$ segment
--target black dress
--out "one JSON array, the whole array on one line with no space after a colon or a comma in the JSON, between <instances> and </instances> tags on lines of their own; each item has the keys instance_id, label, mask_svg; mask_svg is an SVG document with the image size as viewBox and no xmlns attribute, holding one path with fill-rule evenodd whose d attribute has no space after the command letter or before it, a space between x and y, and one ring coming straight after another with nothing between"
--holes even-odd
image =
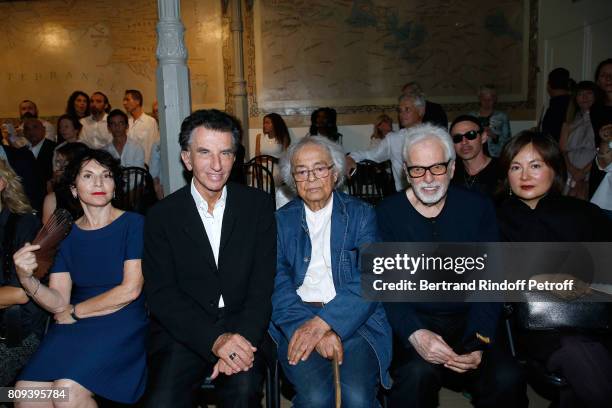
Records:
<instances>
[{"instance_id":1,"label":"black dress","mask_svg":"<svg viewBox=\"0 0 612 408\"><path fill-rule=\"evenodd\" d=\"M522 349L531 358L540 362L550 371L561 373L570 384L561 391L562 406L605 406L612 397L612 385L609 380L612 376L612 355L610 345L610 338L589 333L548 331L529 331L521 334L518 339ZM588 202L555 194L549 194L540 200L534 210L514 196L506 199L498 209L498 221L502 240L513 242L612 242L612 222L597 206ZM604 405L600 405L602 401L607 401Z\"/></svg>"}]
</instances>

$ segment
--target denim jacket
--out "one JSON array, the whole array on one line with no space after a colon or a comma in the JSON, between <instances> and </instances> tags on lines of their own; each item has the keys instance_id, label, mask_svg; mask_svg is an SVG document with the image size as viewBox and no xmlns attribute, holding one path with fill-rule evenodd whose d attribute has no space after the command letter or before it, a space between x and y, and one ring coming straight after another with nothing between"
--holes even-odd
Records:
<instances>
[{"instance_id":1,"label":"denim jacket","mask_svg":"<svg viewBox=\"0 0 612 408\"><path fill-rule=\"evenodd\" d=\"M379 363L382 385L387 389L390 385L388 369L391 360L392 340L391 329L381 304L364 300L361 296L360 271L358 267L359 247L364 244L380 241L374 209L369 205L348 195L335 191L333 199L331 235L331 245L332 273L336 296L317 313L320 318L326 321L341 339L346 339L356 334L361 336L369 343L376 355ZM303 303L296 291L303 284L310 261L311 247L303 200L296 198L276 212L277 228L277 271L272 299L273 310L269 332L277 344L283 335L288 342L300 326L315 316L314 312Z\"/></svg>"}]
</instances>

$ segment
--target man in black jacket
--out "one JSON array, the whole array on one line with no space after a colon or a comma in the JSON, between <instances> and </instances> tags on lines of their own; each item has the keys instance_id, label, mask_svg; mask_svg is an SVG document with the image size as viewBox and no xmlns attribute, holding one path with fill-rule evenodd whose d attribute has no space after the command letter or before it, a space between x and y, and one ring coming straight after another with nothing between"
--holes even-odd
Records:
<instances>
[{"instance_id":1,"label":"man in black jacket","mask_svg":"<svg viewBox=\"0 0 612 408\"><path fill-rule=\"evenodd\" d=\"M264 363L261 351L271 313L271 299L276 262L276 231L272 198L266 193L227 181L233 165L240 132L236 119L218 110L199 110L184 120L180 132L181 157L188 170L193 172L192 182L166 198L149 211L146 223L143 267L145 290L152 319L152 333L150 353L150 378L146 407L191 407L193 392L207 375L215 379L215 386L222 407L254 407L260 403Z\"/></svg>"}]
</instances>

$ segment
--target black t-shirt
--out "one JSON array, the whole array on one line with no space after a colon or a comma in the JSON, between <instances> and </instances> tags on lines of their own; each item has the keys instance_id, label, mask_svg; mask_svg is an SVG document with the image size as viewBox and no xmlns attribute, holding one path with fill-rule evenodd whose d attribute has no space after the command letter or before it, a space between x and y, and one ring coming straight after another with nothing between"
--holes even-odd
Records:
<instances>
[{"instance_id":1,"label":"black t-shirt","mask_svg":"<svg viewBox=\"0 0 612 408\"><path fill-rule=\"evenodd\" d=\"M13 235L13 239L5 239L5 234L10 233L7 229L10 214L9 210L5 208L0 213L0 286L6 286L21 287L12 262L12 254L27 242L31 242L36 235L40 227L40 220L33 214L24 214L16 215L17 219L14 225ZM28 303L20 306L21 314L22 332L24 336L34 333L40 336L44 330L44 326L46 317L46 313L34 302L30 300ZM7 271L5 267L4 256L9 256L11 268ZM9 242L12 248L4 248L5 242ZM3 322L3 312L0 310L0 321Z\"/></svg>"},{"instance_id":2,"label":"black t-shirt","mask_svg":"<svg viewBox=\"0 0 612 408\"><path fill-rule=\"evenodd\" d=\"M475 191L480 192L492 198L493 198L496 190L500 181L500 175L498 165L498 161L493 157L490 162L479 172L473 176L469 175L466 170L461 159L456 160L455 172L452 181L454 185L460 186L471 191Z\"/></svg>"}]
</instances>

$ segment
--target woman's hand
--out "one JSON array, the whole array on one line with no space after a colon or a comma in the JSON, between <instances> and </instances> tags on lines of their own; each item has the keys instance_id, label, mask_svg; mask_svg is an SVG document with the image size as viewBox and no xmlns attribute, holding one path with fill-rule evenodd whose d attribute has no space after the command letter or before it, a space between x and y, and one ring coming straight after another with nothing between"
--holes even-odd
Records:
<instances>
[{"instance_id":1,"label":"woman's hand","mask_svg":"<svg viewBox=\"0 0 612 408\"><path fill-rule=\"evenodd\" d=\"M72 324L76 322L76 320L71 316L71 312L73 309L73 305L68 305L63 311L56 313L55 312L54 319L57 324Z\"/></svg>"},{"instance_id":2,"label":"woman's hand","mask_svg":"<svg viewBox=\"0 0 612 408\"><path fill-rule=\"evenodd\" d=\"M36 256L34 252L40 249L40 245L32 245L29 243L27 243L13 255L13 259L18 277L21 279L27 279L31 277L38 266L36 259Z\"/></svg>"}]
</instances>

